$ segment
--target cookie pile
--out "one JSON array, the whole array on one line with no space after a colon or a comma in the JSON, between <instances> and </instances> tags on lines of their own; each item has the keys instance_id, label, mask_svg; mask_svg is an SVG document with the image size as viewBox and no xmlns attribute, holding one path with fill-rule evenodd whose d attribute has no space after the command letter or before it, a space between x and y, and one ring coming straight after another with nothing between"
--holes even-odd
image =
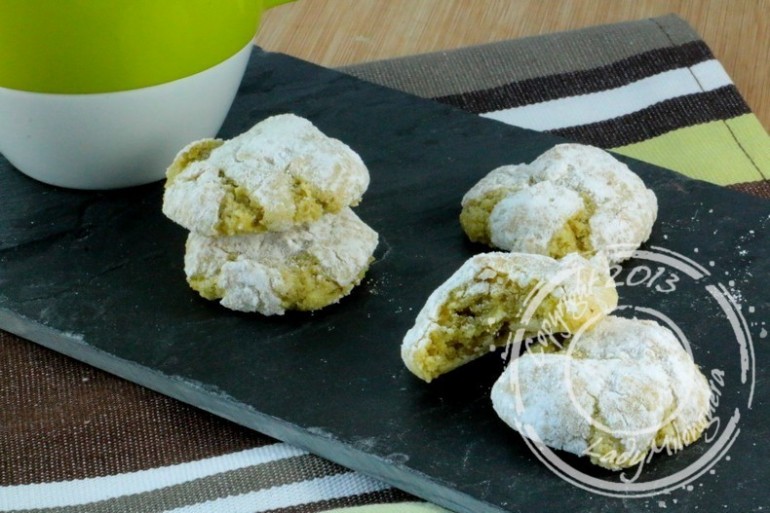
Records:
<instances>
[{"instance_id":1,"label":"cookie pile","mask_svg":"<svg viewBox=\"0 0 770 513\"><path fill-rule=\"evenodd\" d=\"M287 310L315 310L337 302L361 281L371 262L379 236L350 209L359 203L369 184L369 172L359 155L341 141L326 136L309 121L291 113L266 118L246 132L230 140L207 139L191 143L180 151L168 169L163 202L163 214L190 231L186 244L184 268L189 285L206 299L216 300L229 309L268 315L282 314Z\"/></svg>"},{"instance_id":2,"label":"cookie pile","mask_svg":"<svg viewBox=\"0 0 770 513\"><path fill-rule=\"evenodd\" d=\"M428 382L513 340L527 340L525 353L515 356L491 389L494 412L512 428L551 447L590 457L590 462L615 471L637 464L653 452L674 452L697 440L708 425L711 393L707 380L670 330L654 322L608 315L617 307L618 298L609 265L628 259L649 236L658 213L655 194L626 166L601 149L575 144L562 144L547 151L531 163L498 167L483 178L463 196L460 222L469 239L511 252L482 253L471 258L431 294L402 343L401 356L408 370Z\"/></svg>"}]
</instances>

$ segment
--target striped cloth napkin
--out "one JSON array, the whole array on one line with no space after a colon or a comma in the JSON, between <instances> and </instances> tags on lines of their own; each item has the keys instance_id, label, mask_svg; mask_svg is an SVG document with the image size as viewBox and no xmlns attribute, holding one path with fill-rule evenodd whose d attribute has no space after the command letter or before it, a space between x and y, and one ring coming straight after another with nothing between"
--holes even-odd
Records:
<instances>
[{"instance_id":1,"label":"striped cloth napkin","mask_svg":"<svg viewBox=\"0 0 770 513\"><path fill-rule=\"evenodd\" d=\"M680 172L688 176L770 197L770 146L767 133L708 47L682 18L671 16L517 40L346 68L345 71L358 77L467 110L509 124L559 135L577 142L594 145Z\"/></svg>"},{"instance_id":2,"label":"striped cloth napkin","mask_svg":"<svg viewBox=\"0 0 770 513\"><path fill-rule=\"evenodd\" d=\"M304 513L320 511L411 513L444 511L385 484L127 382L0 331L0 510L54 513L109 512L271 512ZM707 46L683 20L670 16L344 68L347 73L511 124L547 131L680 171L684 174L770 198L770 139Z\"/></svg>"}]
</instances>

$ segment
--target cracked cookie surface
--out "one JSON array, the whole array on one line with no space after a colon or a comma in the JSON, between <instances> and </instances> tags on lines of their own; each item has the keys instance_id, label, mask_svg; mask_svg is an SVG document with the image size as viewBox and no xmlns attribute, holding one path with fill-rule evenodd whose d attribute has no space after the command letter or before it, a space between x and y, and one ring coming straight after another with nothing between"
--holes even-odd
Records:
<instances>
[{"instance_id":1,"label":"cracked cookie surface","mask_svg":"<svg viewBox=\"0 0 770 513\"><path fill-rule=\"evenodd\" d=\"M317 221L282 232L269 232L221 237L210 237L191 232L186 242L185 271L188 282L202 297L213 300L220 299L222 305L232 310L261 313L267 315L283 314L287 310L316 310L337 302L349 293L363 278L373 258L373 253L378 243L378 234L356 216L350 208L344 208L340 213L326 214Z\"/></svg>"},{"instance_id":2,"label":"cracked cookie surface","mask_svg":"<svg viewBox=\"0 0 770 513\"><path fill-rule=\"evenodd\" d=\"M530 429L545 445L590 458L591 463L613 470L630 467L645 459L652 449L677 451L697 440L709 423L710 388L707 380L671 331L653 321L608 316L596 324L593 329L573 338L565 347L553 352L526 352L512 362L493 386L491 396L493 407L502 420L525 436L531 436Z\"/></svg>"},{"instance_id":3,"label":"cracked cookie surface","mask_svg":"<svg viewBox=\"0 0 770 513\"><path fill-rule=\"evenodd\" d=\"M617 294L606 259L600 254L588 260L577 254L572 254L559 261L543 255L495 252L476 255L467 261L431 294L416 318L414 326L406 333L401 346L401 356L406 366L413 374L427 382L489 352L497 346L505 345L516 331L521 329L530 334L540 331L548 333L575 332L585 324L603 316L617 306Z\"/></svg>"},{"instance_id":4,"label":"cracked cookie surface","mask_svg":"<svg viewBox=\"0 0 770 513\"><path fill-rule=\"evenodd\" d=\"M530 164L502 166L492 171L469 190L462 199L461 225L471 240L509 251L530 252L560 258L571 252L586 254L603 250L612 263L628 259L640 244L648 239L657 216L657 198L629 168L604 150L580 144L560 144L545 152Z\"/></svg>"},{"instance_id":5,"label":"cracked cookie surface","mask_svg":"<svg viewBox=\"0 0 770 513\"><path fill-rule=\"evenodd\" d=\"M209 139L193 142L180 151L168 170L162 210L166 216L191 231L208 236L283 231L303 223L315 221L325 214L338 212L344 208L358 204L369 185L369 172L358 154L341 141L326 136L309 121L291 113L271 117L257 124L246 132L227 141Z\"/></svg>"}]
</instances>

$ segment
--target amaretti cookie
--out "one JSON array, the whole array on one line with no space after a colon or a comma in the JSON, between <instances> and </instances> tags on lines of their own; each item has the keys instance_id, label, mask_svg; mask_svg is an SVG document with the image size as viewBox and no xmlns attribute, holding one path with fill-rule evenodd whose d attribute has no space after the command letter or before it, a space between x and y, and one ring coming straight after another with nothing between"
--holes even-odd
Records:
<instances>
[{"instance_id":1,"label":"amaretti cookie","mask_svg":"<svg viewBox=\"0 0 770 513\"><path fill-rule=\"evenodd\" d=\"M247 312L257 312L267 315L282 314L287 310L315 310L337 302L361 281L371 261L378 242L378 234L359 219L351 209L345 207L340 213L323 215L318 221L280 232L269 232L222 237L211 237L191 232L187 238L184 270L191 287L207 299L221 299L221 304L229 309Z\"/></svg>"},{"instance_id":2,"label":"amaretti cookie","mask_svg":"<svg viewBox=\"0 0 770 513\"><path fill-rule=\"evenodd\" d=\"M572 252L587 254L602 250L613 263L625 260L649 237L657 215L657 198L627 166L602 149L578 144L561 144L552 148L527 165L503 166L492 171L467 192L462 200L461 225L471 240L509 251L538 253L558 258Z\"/></svg>"},{"instance_id":3,"label":"amaretti cookie","mask_svg":"<svg viewBox=\"0 0 770 513\"><path fill-rule=\"evenodd\" d=\"M182 149L168 169L163 205L163 214L187 229L202 235L212 236L287 230L300 224L317 220L326 213L335 213L346 207L358 204L369 184L369 172L358 154L341 141L326 136L309 121L292 114L281 114L262 121L243 134L227 141L208 139L194 142Z\"/></svg>"},{"instance_id":4,"label":"amaretti cookie","mask_svg":"<svg viewBox=\"0 0 770 513\"><path fill-rule=\"evenodd\" d=\"M525 436L536 437L546 445L589 458L596 465L615 470L632 466L643 460L652 449L676 451L700 438L709 421L710 389L707 380L671 331L655 322L609 316L597 323L594 329L580 334L560 350L542 353L528 352L513 360L492 388L491 397L494 409L503 421Z\"/></svg>"},{"instance_id":5,"label":"amaretti cookie","mask_svg":"<svg viewBox=\"0 0 770 513\"><path fill-rule=\"evenodd\" d=\"M476 255L471 258L431 294L416 318L415 324L406 334L401 345L401 356L408 369L418 377L428 382L508 342L509 337L522 328L528 336L540 331L550 334L560 332L572 333L603 316L616 307L618 298L606 259L600 253L589 260L573 253L558 261L547 256L519 253L493 252Z\"/></svg>"}]
</instances>

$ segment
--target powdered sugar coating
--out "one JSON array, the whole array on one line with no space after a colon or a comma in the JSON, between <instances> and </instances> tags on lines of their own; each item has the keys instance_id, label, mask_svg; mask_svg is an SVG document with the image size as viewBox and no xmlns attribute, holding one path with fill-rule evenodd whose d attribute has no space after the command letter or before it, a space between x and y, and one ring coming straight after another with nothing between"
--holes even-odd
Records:
<instances>
[{"instance_id":1,"label":"powdered sugar coating","mask_svg":"<svg viewBox=\"0 0 770 513\"><path fill-rule=\"evenodd\" d=\"M591 228L590 240L593 249L610 250L610 260L617 261L627 259L639 245L648 239L657 216L657 199L654 193L646 187L642 180L623 163L602 149L581 144L562 144L554 147L544 153L530 164L538 176L585 195L592 204L594 210L589 220Z\"/></svg>"},{"instance_id":2,"label":"powdered sugar coating","mask_svg":"<svg viewBox=\"0 0 770 513\"><path fill-rule=\"evenodd\" d=\"M492 245L502 248L516 248L516 251L545 255L549 254L549 244L572 218L586 208L580 195L568 188L547 181L541 182L509 194L494 207L488 221Z\"/></svg>"},{"instance_id":3,"label":"powdered sugar coating","mask_svg":"<svg viewBox=\"0 0 770 513\"><path fill-rule=\"evenodd\" d=\"M491 397L494 409L503 421L524 435L531 428L541 441L551 447L590 457L593 463L612 469L629 467L644 459L653 447L678 450L696 440L708 424L710 389L706 379L671 331L655 322L608 316L596 324L593 330L583 333L560 351L543 353L527 352L512 362L492 388Z\"/></svg>"},{"instance_id":4,"label":"powdered sugar coating","mask_svg":"<svg viewBox=\"0 0 770 513\"><path fill-rule=\"evenodd\" d=\"M230 309L248 312L259 312L265 315L283 314L285 310L299 308L293 297L304 298L320 294L314 287L319 279L332 286L331 292L325 289L314 309L336 302L359 283L368 267L378 242L378 234L359 219L351 209L345 208L340 213L324 215L319 221L281 232L270 232L223 237L210 237L191 232L188 237L185 258L185 273L193 288L212 299L221 297L221 304Z\"/></svg>"},{"instance_id":5,"label":"powdered sugar coating","mask_svg":"<svg viewBox=\"0 0 770 513\"><path fill-rule=\"evenodd\" d=\"M537 222L531 222L544 212L541 207L551 199L556 190L543 187L539 184L549 183L561 190L569 190L580 196L584 204L588 225L586 234L576 234L577 247L570 249L581 252L604 251L612 263L630 258L634 250L648 239L657 216L658 205L655 194L644 185L643 181L624 164L602 149L580 144L560 144L545 152L529 165L503 166L492 171L465 194L462 203L464 211L484 198L492 198L494 205L487 205L489 218L486 228L489 232L488 240L478 235L479 230L464 222L464 228L471 238L509 251L533 251L559 257L543 249L542 243L533 246L532 241L545 238L545 234L557 234L570 227L565 225L566 212L575 212L576 202L574 196L563 195L563 205L552 206L559 211L552 214L547 213ZM503 202L504 198L534 187L529 195L545 194L541 201L533 201L532 211L526 218L529 222L519 224L525 206L520 202Z\"/></svg>"},{"instance_id":6,"label":"powdered sugar coating","mask_svg":"<svg viewBox=\"0 0 770 513\"><path fill-rule=\"evenodd\" d=\"M472 200L500 190L511 192L517 191L527 187L539 181L534 169L524 164L516 164L514 165L505 165L494 169L482 178L463 196L462 205L465 205Z\"/></svg>"},{"instance_id":7,"label":"powdered sugar coating","mask_svg":"<svg viewBox=\"0 0 770 513\"><path fill-rule=\"evenodd\" d=\"M326 136L309 121L290 113L271 117L257 124L246 132L217 146L211 140L195 141L182 150L169 169L163 205L164 214L190 231L209 236L265 231L284 231L304 222L314 221L327 212L337 212L343 207L357 205L369 184L369 173L361 158L350 148L340 141ZM233 225L222 224L224 205L234 194L254 220ZM209 152L199 152L201 146L211 148ZM203 155L192 157L197 151Z\"/></svg>"}]
</instances>

